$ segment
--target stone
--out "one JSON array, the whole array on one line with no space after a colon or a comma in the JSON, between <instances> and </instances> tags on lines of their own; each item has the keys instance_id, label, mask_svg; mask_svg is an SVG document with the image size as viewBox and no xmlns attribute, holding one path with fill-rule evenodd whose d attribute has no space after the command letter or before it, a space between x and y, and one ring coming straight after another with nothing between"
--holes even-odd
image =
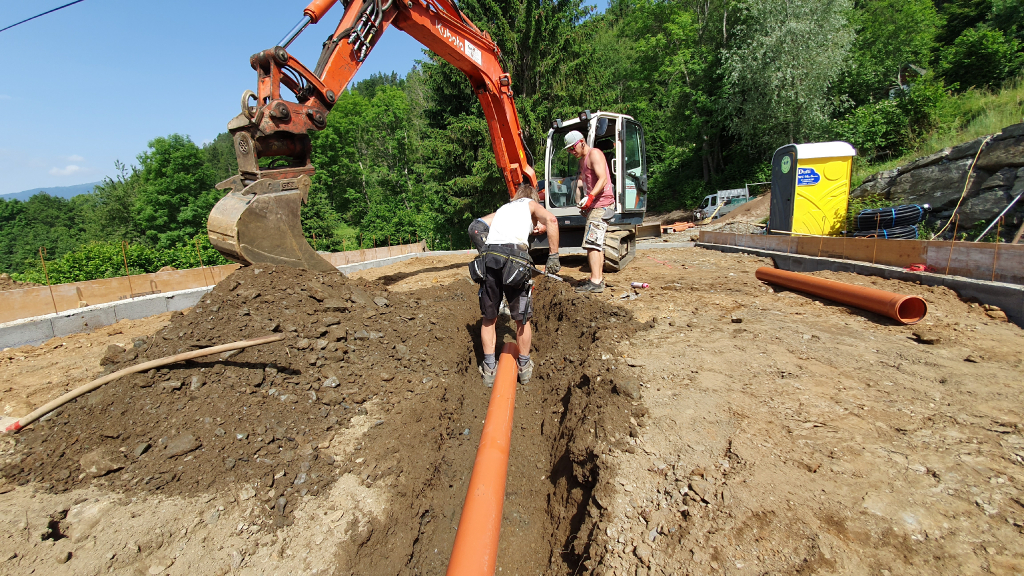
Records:
<instances>
[{"instance_id":1,"label":"stone","mask_svg":"<svg viewBox=\"0 0 1024 576\"><path fill-rule=\"evenodd\" d=\"M897 178L895 183L886 194L888 199L910 204L929 204L935 209L952 208L960 198L972 159L963 159L958 161L933 165L903 174ZM972 177L972 184L977 187L988 177L988 173L980 173L976 170ZM970 195L971 188L967 190Z\"/></svg>"},{"instance_id":2,"label":"stone","mask_svg":"<svg viewBox=\"0 0 1024 576\"><path fill-rule=\"evenodd\" d=\"M641 397L641 393L639 385L633 380L625 378L618 377L614 379L614 391L618 394L634 400L639 400Z\"/></svg>"},{"instance_id":3,"label":"stone","mask_svg":"<svg viewBox=\"0 0 1024 576\"><path fill-rule=\"evenodd\" d=\"M179 456L195 450L201 446L201 441L192 435L186 432L176 436L167 443L165 454L168 458Z\"/></svg>"},{"instance_id":4,"label":"stone","mask_svg":"<svg viewBox=\"0 0 1024 576\"><path fill-rule=\"evenodd\" d=\"M167 391L175 391L181 389L183 383L180 381L169 381L161 383L160 387Z\"/></svg>"},{"instance_id":5,"label":"stone","mask_svg":"<svg viewBox=\"0 0 1024 576\"><path fill-rule=\"evenodd\" d=\"M252 498L257 494L254 488L246 484L239 493L239 498L242 502Z\"/></svg>"},{"instance_id":6,"label":"stone","mask_svg":"<svg viewBox=\"0 0 1024 576\"><path fill-rule=\"evenodd\" d=\"M386 307L389 305L389 301L385 298L381 297L376 297L372 299L374 300L373 301L377 306L382 307Z\"/></svg>"},{"instance_id":7,"label":"stone","mask_svg":"<svg viewBox=\"0 0 1024 576\"><path fill-rule=\"evenodd\" d=\"M920 343L932 345L941 343L941 336L933 331L923 328L914 331L913 335Z\"/></svg>"},{"instance_id":8,"label":"stone","mask_svg":"<svg viewBox=\"0 0 1024 576\"><path fill-rule=\"evenodd\" d=\"M337 312L348 312L352 304L346 300L338 298L328 298L323 301L323 306L325 310Z\"/></svg>"},{"instance_id":9,"label":"stone","mask_svg":"<svg viewBox=\"0 0 1024 576\"><path fill-rule=\"evenodd\" d=\"M1012 187L1016 178L1017 168L1013 167L1008 167L1000 170L991 176L983 182L980 189L983 190L1002 187Z\"/></svg>"},{"instance_id":10,"label":"stone","mask_svg":"<svg viewBox=\"0 0 1024 576\"><path fill-rule=\"evenodd\" d=\"M951 152L952 148L946 148L930 155L920 158L901 168L901 172L906 172L935 164L943 160L947 159L948 154Z\"/></svg>"},{"instance_id":11,"label":"stone","mask_svg":"<svg viewBox=\"0 0 1024 576\"><path fill-rule=\"evenodd\" d=\"M201 389L204 384L205 386L205 378L200 375L193 375L191 379L190 386L190 390L195 391Z\"/></svg>"},{"instance_id":12,"label":"stone","mask_svg":"<svg viewBox=\"0 0 1024 576\"><path fill-rule=\"evenodd\" d=\"M639 560L647 567L650 563L653 550L649 544L645 543L640 543L635 547L634 553Z\"/></svg>"},{"instance_id":13,"label":"stone","mask_svg":"<svg viewBox=\"0 0 1024 576\"><path fill-rule=\"evenodd\" d=\"M361 288L357 286L352 286L349 300L357 305L366 306L372 303L372 300L368 294Z\"/></svg>"},{"instance_id":14,"label":"stone","mask_svg":"<svg viewBox=\"0 0 1024 576\"><path fill-rule=\"evenodd\" d=\"M1001 139L1019 137L1024 135L1024 123L1018 123L1006 127L1002 129L998 137Z\"/></svg>"},{"instance_id":15,"label":"stone","mask_svg":"<svg viewBox=\"0 0 1024 576\"><path fill-rule=\"evenodd\" d=\"M972 161L985 139L985 137L980 137L974 140L951 148L949 153L947 154L946 159L950 161L955 161L965 159L969 159Z\"/></svg>"},{"instance_id":16,"label":"stone","mask_svg":"<svg viewBox=\"0 0 1024 576\"><path fill-rule=\"evenodd\" d=\"M991 310L986 312L986 315L989 317L997 320L1006 321L1008 320L1007 316L1004 311L998 310Z\"/></svg>"},{"instance_id":17,"label":"stone","mask_svg":"<svg viewBox=\"0 0 1024 576\"><path fill-rule=\"evenodd\" d=\"M323 326L328 327L336 325L340 323L340 319L336 317L329 316L321 319Z\"/></svg>"},{"instance_id":18,"label":"stone","mask_svg":"<svg viewBox=\"0 0 1024 576\"><path fill-rule=\"evenodd\" d=\"M360 330L354 333L354 340L367 340L370 338L370 334L365 330Z\"/></svg>"},{"instance_id":19,"label":"stone","mask_svg":"<svg viewBox=\"0 0 1024 576\"><path fill-rule=\"evenodd\" d=\"M151 444L147 442L146 443L142 443L137 446L133 452L136 457L140 457L144 454L151 448Z\"/></svg>"},{"instance_id":20,"label":"stone","mask_svg":"<svg viewBox=\"0 0 1024 576\"><path fill-rule=\"evenodd\" d=\"M108 345L103 357L101 358L100 363L101 366L105 366L119 362L120 362L121 358L125 351L122 347L115 344Z\"/></svg>"},{"instance_id":21,"label":"stone","mask_svg":"<svg viewBox=\"0 0 1024 576\"><path fill-rule=\"evenodd\" d=\"M692 491L704 501L710 503L713 496L713 488L711 484L704 480L698 479L694 479L690 481L690 490Z\"/></svg>"},{"instance_id":22,"label":"stone","mask_svg":"<svg viewBox=\"0 0 1024 576\"><path fill-rule=\"evenodd\" d=\"M1009 192L1005 187L983 191L979 194L965 201L957 212L960 216L960 228L963 229L979 221L991 222L1008 205L1012 198Z\"/></svg>"},{"instance_id":23,"label":"stone","mask_svg":"<svg viewBox=\"0 0 1024 576\"><path fill-rule=\"evenodd\" d=\"M993 171L1006 167L1017 167L1024 166L1024 136L1008 139L992 141L987 144L978 159L976 169L981 169Z\"/></svg>"},{"instance_id":24,"label":"stone","mask_svg":"<svg viewBox=\"0 0 1024 576\"><path fill-rule=\"evenodd\" d=\"M335 388L340 384L339 379L335 376L331 376L322 383L321 386L323 388Z\"/></svg>"},{"instance_id":25,"label":"stone","mask_svg":"<svg viewBox=\"0 0 1024 576\"><path fill-rule=\"evenodd\" d=\"M327 406L336 406L342 404L344 400L344 398L342 394L336 390L332 389L322 389L318 395L318 401Z\"/></svg>"},{"instance_id":26,"label":"stone","mask_svg":"<svg viewBox=\"0 0 1024 576\"><path fill-rule=\"evenodd\" d=\"M394 379L394 375L384 372L380 375L382 381L386 382L390 381Z\"/></svg>"},{"instance_id":27,"label":"stone","mask_svg":"<svg viewBox=\"0 0 1024 576\"><path fill-rule=\"evenodd\" d=\"M113 448L99 448L84 455L79 462L87 475L91 477L100 477L110 473L123 469L127 463L121 453L117 450Z\"/></svg>"}]
</instances>

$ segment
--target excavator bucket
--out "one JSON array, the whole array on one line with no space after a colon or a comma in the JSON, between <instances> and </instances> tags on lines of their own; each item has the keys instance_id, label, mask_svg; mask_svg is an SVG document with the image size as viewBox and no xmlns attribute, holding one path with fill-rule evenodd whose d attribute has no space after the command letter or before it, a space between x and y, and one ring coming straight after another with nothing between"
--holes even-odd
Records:
<instances>
[{"instance_id":1,"label":"excavator bucket","mask_svg":"<svg viewBox=\"0 0 1024 576\"><path fill-rule=\"evenodd\" d=\"M305 202L310 184L310 176L302 175L296 178L274 179L264 178L246 185L241 176L235 176L217 185L217 189L229 189L228 193L215 205L208 218L208 235L213 246L227 258L245 265L262 264L279 265L325 272L338 270L309 246L302 232L300 216L301 205Z\"/></svg>"}]
</instances>

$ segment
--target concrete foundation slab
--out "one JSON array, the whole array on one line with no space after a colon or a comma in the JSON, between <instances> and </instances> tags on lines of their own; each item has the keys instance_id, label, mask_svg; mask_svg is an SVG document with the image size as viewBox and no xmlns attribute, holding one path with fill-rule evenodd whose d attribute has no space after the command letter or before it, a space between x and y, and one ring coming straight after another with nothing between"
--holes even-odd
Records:
<instances>
[{"instance_id":1,"label":"concrete foundation slab","mask_svg":"<svg viewBox=\"0 0 1024 576\"><path fill-rule=\"evenodd\" d=\"M50 319L53 327L53 335L57 337L78 333L91 331L96 328L116 323L117 318L113 307L108 305L100 305L92 307L84 308L74 312L63 312Z\"/></svg>"}]
</instances>

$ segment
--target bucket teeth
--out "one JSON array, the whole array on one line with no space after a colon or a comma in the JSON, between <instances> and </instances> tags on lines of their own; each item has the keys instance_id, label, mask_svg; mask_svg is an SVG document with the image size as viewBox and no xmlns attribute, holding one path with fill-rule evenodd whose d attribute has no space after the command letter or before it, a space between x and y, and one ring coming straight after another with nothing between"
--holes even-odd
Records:
<instances>
[{"instance_id":1,"label":"bucket teeth","mask_svg":"<svg viewBox=\"0 0 1024 576\"><path fill-rule=\"evenodd\" d=\"M236 176L219 184L218 189L231 189L215 206L208 219L208 235L213 246L226 257L244 265L261 264L280 265L319 271L333 271L337 269L310 247L302 232L300 212L310 185L309 176L303 175L295 178L277 179L260 179L246 186L241 177Z\"/></svg>"}]
</instances>

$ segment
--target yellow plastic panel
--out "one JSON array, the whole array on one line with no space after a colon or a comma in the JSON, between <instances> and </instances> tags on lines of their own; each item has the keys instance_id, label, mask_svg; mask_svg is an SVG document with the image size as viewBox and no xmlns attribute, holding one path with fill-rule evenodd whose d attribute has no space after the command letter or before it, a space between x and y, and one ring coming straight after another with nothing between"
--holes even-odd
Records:
<instances>
[{"instance_id":1,"label":"yellow plastic panel","mask_svg":"<svg viewBox=\"0 0 1024 576\"><path fill-rule=\"evenodd\" d=\"M798 172L792 231L797 233L832 236L838 235L845 227L845 219L848 203L852 157L833 157L829 158L798 159Z\"/></svg>"}]
</instances>

